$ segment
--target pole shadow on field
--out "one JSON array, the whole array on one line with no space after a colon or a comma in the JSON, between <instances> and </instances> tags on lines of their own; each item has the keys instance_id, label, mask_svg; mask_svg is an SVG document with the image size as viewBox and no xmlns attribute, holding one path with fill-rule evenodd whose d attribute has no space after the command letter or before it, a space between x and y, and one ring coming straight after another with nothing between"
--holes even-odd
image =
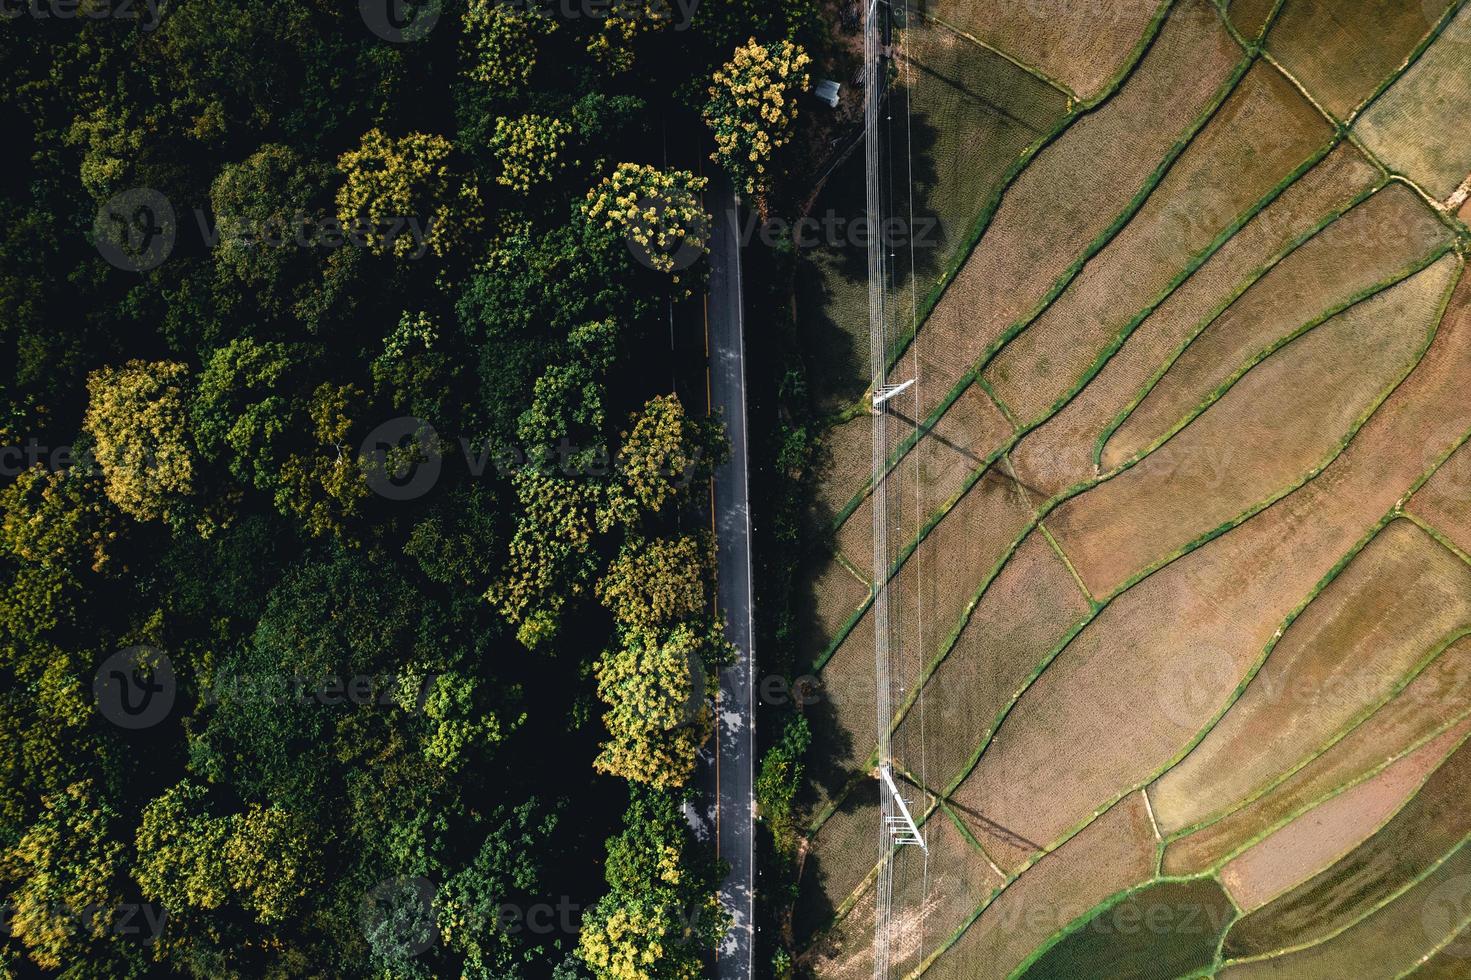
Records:
<instances>
[{"instance_id":1,"label":"pole shadow on field","mask_svg":"<svg viewBox=\"0 0 1471 980\"><path fill-rule=\"evenodd\" d=\"M951 798L945 801L948 806L963 813L972 818L982 827L997 837L1014 846L1035 851L1043 851L1043 846L986 817L978 811Z\"/></svg>"}]
</instances>

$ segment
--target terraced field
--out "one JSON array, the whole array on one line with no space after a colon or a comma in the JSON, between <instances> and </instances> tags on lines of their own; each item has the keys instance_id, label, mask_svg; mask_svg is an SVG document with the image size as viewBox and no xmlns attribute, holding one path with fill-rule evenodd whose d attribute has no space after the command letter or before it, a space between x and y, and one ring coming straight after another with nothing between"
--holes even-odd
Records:
<instances>
[{"instance_id":1,"label":"terraced field","mask_svg":"<svg viewBox=\"0 0 1471 980\"><path fill-rule=\"evenodd\" d=\"M911 13L894 109L914 115L914 214L940 216L936 251L899 263L893 379L918 378L889 416L894 658L893 754L931 853L902 847L895 863L893 975L932 978L1471 978L1471 359L1471 202L1471 0L1170 0L1162 3L932 0ZM794 921L802 968L815 977L869 977L879 846L876 808L869 433L863 257L834 249L805 256L797 307L830 425L817 510L805 659L821 680L806 798L809 844ZM824 192L832 206L852 207L862 175L845 171Z\"/></svg>"}]
</instances>

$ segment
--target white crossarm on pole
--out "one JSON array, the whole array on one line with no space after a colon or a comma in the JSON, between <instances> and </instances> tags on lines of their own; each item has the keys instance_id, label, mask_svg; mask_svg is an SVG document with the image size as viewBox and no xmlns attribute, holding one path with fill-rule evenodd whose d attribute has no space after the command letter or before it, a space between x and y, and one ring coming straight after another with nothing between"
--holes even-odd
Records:
<instances>
[{"instance_id":1,"label":"white crossarm on pole","mask_svg":"<svg viewBox=\"0 0 1471 980\"><path fill-rule=\"evenodd\" d=\"M898 807L901 815L891 819L891 829L896 827L908 834L895 834L896 842L902 844L918 844L927 854L927 847L915 823L904 799L900 794L887 765L881 765L879 769L880 776Z\"/></svg>"},{"instance_id":2,"label":"white crossarm on pole","mask_svg":"<svg viewBox=\"0 0 1471 980\"><path fill-rule=\"evenodd\" d=\"M882 405L915 384L917 379L911 379L900 384L885 384L876 389L873 395L872 406L875 411L879 410Z\"/></svg>"}]
</instances>

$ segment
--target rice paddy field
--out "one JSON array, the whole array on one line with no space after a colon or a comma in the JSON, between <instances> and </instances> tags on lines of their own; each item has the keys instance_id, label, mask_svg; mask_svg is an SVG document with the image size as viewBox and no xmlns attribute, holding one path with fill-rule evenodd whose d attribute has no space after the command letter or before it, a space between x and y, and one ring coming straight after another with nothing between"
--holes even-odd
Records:
<instances>
[{"instance_id":1,"label":"rice paddy field","mask_svg":"<svg viewBox=\"0 0 1471 980\"><path fill-rule=\"evenodd\" d=\"M801 977L870 978L881 834L875 777L874 582L890 581L893 767L930 850L902 846L894 856L890 975L909 978L1334 978L1471 978L1471 297L1471 0L1012 0L928 0L910 7L898 37L890 116L907 122L892 157L915 197L900 210L935 233L894 264L889 382L917 379L882 418L870 416L866 256L852 245L802 253L796 304L815 395L828 420L815 503L802 663L820 679L802 806L808 837L792 922ZM873 568L870 437L872 424L887 425L890 563ZM815 208L856 216L864 203L861 153L832 172Z\"/></svg>"}]
</instances>

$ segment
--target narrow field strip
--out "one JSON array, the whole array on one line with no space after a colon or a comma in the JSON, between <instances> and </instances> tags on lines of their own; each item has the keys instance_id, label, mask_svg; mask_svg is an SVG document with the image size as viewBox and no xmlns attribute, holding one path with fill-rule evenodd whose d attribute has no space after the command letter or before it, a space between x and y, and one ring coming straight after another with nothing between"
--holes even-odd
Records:
<instances>
[{"instance_id":1,"label":"narrow field strip","mask_svg":"<svg viewBox=\"0 0 1471 980\"><path fill-rule=\"evenodd\" d=\"M1410 801L1471 732L1464 721L1416 751L1400 758L1372 777L1338 793L1219 865L1219 877L1243 911L1255 911L1348 856L1360 845L1389 823Z\"/></svg>"},{"instance_id":2,"label":"narrow field strip","mask_svg":"<svg viewBox=\"0 0 1471 980\"><path fill-rule=\"evenodd\" d=\"M1373 195L1297 249L1188 342L1159 374L1146 395L1110 428L1097 460L1104 469L1113 469L1131 457L1155 450L1218 399L1254 367L1295 339L1413 276L1453 249L1455 237L1415 196L1393 184ZM1365 250L1366 241L1380 246Z\"/></svg>"},{"instance_id":3,"label":"narrow field strip","mask_svg":"<svg viewBox=\"0 0 1471 980\"><path fill-rule=\"evenodd\" d=\"M1265 645L1264 652L1224 701L1224 704L1181 755L1168 763L1154 780L1141 783L1080 821L1062 825L1060 832L1049 835L1047 820L1014 822L1007 813L988 809L984 818L975 810L976 802L999 799L993 778L991 792L978 784L975 792L964 789L981 770L991 772L995 767L989 760L1001 746L1015 756L1013 728L1019 725L1024 740L1027 727L1016 713L1017 708L1038 701L1037 689L1044 679L1054 687L1055 667L1075 654L1070 652L1082 640L1093 643L1104 627L1093 622L1114 611L1116 601L1234 532L1253 523L1261 515L1303 493L1318 501L1333 488L1346 492L1345 481L1340 463L1360 439L1383 445L1381 436L1370 440L1369 431L1405 426L1399 416L1409 396L1399 397L1412 379L1423 373L1441 376L1429 366L1440 339L1437 326L1432 328L1401 375L1379 391L1373 403L1355 418L1347 434L1327 457L1310 468L1308 474L1285 490L1275 491L1266 498L1188 538L1185 543L1162 549L1162 557L1136 562L1129 558L1120 563L1120 573L1100 576L1090 571L1086 550L1083 564L1078 563L1076 541L1070 539L1066 519L1059 532L1057 522L1080 507L1075 501L1088 498L1088 492L1112 484L1115 488L1125 487L1124 483L1111 483L1127 473L1135 486L1154 473L1149 467L1168 464L1170 445L1201 438L1207 424L1200 421L1211 417L1211 409L1228 402L1234 391L1242 392L1238 400L1248 398L1247 379L1307 336L1329 335L1321 329L1343 315L1356 314L1363 307L1366 314L1374 311L1374 303L1442 261L1451 269L1438 306L1437 325L1446 314L1461 273L1462 261L1455 252L1465 235L1465 228L1443 218L1439 227L1451 229L1435 250L1404 269L1403 274L1377 281L1361 294L1357 292L1336 307L1320 308L1314 318L1259 348L1245 361L1238 361L1223 381L1217 382L1204 398L1196 398L1189 416L1182 417L1164 433L1134 452L1132 459L1105 458L1107 439L1130 422L1133 412L1143 404L1160 380L1169 377L1168 367L1186 355L1192 343L1199 339L1211 323L1215 323L1288 257L1376 195L1371 192L1360 192L1352 205L1342 208L1334 217L1315 226L1311 234L1297 238L1272 261L1272 266L1231 298L1176 353L1166 370L1159 370L1147 389L1118 417L1110 432L1100 436L1095 446L1100 463L1092 473L1059 488L1044 481L1028 481L1025 466L1016 462L1026 444L1025 437L1053 421L1082 395L1135 331L1199 270L1231 243L1258 216L1339 148L1360 144L1343 130L1330 135L1307 159L1300 162L1247 212L1232 219L1227 227L1215 233L1207 253L1191 255L1188 269L1176 276L1146 309L1115 330L1103 353L1091 354L1092 362L1085 370L1085 377L1061 397L1042 395L1043 388L1031 389L1009 380L1007 373L987 370L994 363L1005 366L1023 361L1003 362L1003 357L1025 349L1019 339L1029 336L1027 330L1049 316L1062 318L1069 291L1080 287L1090 262L1103 261L1109 244L1128 227L1131 220L1141 216L1149 195L1135 202L1133 210L1122 218L1122 223L1110 229L1110 238L1098 251L1091 252L1058 291L1045 297L1026 322L977 359L945 394L938 407L924 414L929 423L912 429L891 455L888 467L892 470L904 459L907 453L924 444L955 403L968 393L983 395L1005 418L1013 430L998 445L977 456L975 468L963 465L947 471L937 484L942 487L957 486L952 480L962 472L964 475L953 494L936 493L941 505L928 513L917 514L920 526L914 538L901 548L901 553L884 573L891 578L903 574L920 560L919 550L938 535L961 530L967 522L951 516L968 500L976 501L981 487L994 480L1015 482L1031 513L1016 528L1006 528L1003 535L1009 542L982 574L966 573L967 582L957 595L948 594L951 607L936 619L941 636L938 645L927 642L921 651L917 683L911 682L890 724L896 742L902 746L915 738L912 730L906 729L922 691L934 696L946 665L963 665L960 657L973 655L972 640L967 637L974 624L976 633L992 621L988 609L1001 610L1008 581L1025 581L1025 577L1008 575L1025 554L1040 562L1042 555L1059 569L1059 581L1065 582L1083 611L1077 622L1062 624L1063 634L1039 660L1034 660L1019 686L1014 686L987 731L980 734L980 744L957 774L951 775L945 765L935 777L944 787L923 815L926 827L939 809L944 811L941 825L952 825L958 839L982 861L988 878L1001 877L1001 883L974 904L974 910L962 916L953 909L944 916L942 931L952 925L952 915L962 918L938 949L900 950L895 959L911 977L986 977L989 967L982 964L989 957L994 962L996 951L990 940L976 938L987 931L985 923L1001 915L1001 902L1043 862L1063 852L1064 848L1089 832L1100 820L1137 790L1149 830L1148 864L1144 877L1096 904L1093 914L1125 900L1121 896L1133 895L1159 885L1210 882L1223 894L1236 912L1242 911L1221 876L1244 874L1254 859L1251 855L1265 855L1275 836L1284 846L1290 833L1300 832L1300 819L1330 819L1331 813L1359 814L1360 799L1381 799L1379 788L1392 782L1396 768L1417 757L1416 752L1432 752L1448 734L1464 734L1456 726L1466 724L1467 713L1424 735L1403 750L1395 748L1395 754L1375 770L1356 773L1305 803L1293 806L1282 817L1273 809L1261 811L1265 816L1277 818L1245 843L1238 843L1224 856L1218 856L1206 872L1172 875L1168 863L1169 845L1187 835L1229 821L1235 815L1272 796L1279 786L1296 785L1293 781L1298 772L1307 772L1320 759L1328 756L1331 749L1361 731L1368 731L1370 721L1421 677L1430 677L1439 652L1405 675L1392 691L1356 713L1347 725L1339 725L1332 732L1315 733L1313 744L1322 746L1293 759L1286 770L1268 780L1224 812L1198 819L1188 826L1173 825L1173 830L1156 813L1150 789L1161 777L1178 770L1207 739L1225 740L1226 718L1241 719L1245 697L1254 680L1270 671L1274 653L1287 629L1348 566L1348 559L1320 582L1312 596L1286 618L1286 625ZM1299 953L1353 931L1392 901L1364 913L1332 935L1298 947L1239 956L1223 933L1209 954L1182 976L1235 975L1260 960ZM1397 517L1404 517L1401 527L1413 527L1430 541L1436 549L1456 561L1462 571L1471 566L1471 558L1432 523L1412 513L1398 511L1456 450L1454 446L1436 462L1436 469L1424 473L1383 519L1375 534L1391 526ZM1151 180L1157 191L1173 168L1177 168L1211 121L1234 96L1240 95L1251 66L1260 57L1251 41L1244 38L1230 25L1232 36L1249 52L1211 113L1200 121ZM1067 955L1088 958L1064 941L1083 930L1085 919L1075 918L1062 922L1047 939L1028 952L1009 972L997 976L1021 976L1044 960L1049 964L1064 962ZM863 646L861 629L872 598L869 596L831 639L826 650L816 659L823 677L838 680L852 671L836 660L845 642ZM812 821L814 851L845 850L835 836L819 847L816 837L829 828L830 820L850 807L848 798L864 781L853 777ZM861 911L865 892L871 895L874 867L871 863L859 884L843 896L822 934L844 926L844 920ZM1244 902L1254 912L1270 909L1282 894L1280 884L1266 883L1258 886L1237 883L1236 888L1257 888ZM1005 843L999 845L994 835L976 820L998 820L1011 826L1002 829L1026 845L1009 849ZM1305 869L1322 866L1325 860L1345 859L1354 849L1341 850L1325 857L1322 851L1303 858ZM840 519L856 514L861 518L867 490L855 495L839 513ZM1455 931L1417 954L1422 961L1428 959L1455 936ZM1374 837L1395 819L1398 812L1379 818L1366 836ZM1008 396L1005 382L1019 391L1036 392L1036 403ZM955 720L963 717L967 706L961 700L952 705L953 719L945 730L955 731ZM944 550L929 549L930 558L924 559L926 569L944 560ZM1394 421L1384 422L1381 409L1394 400L1396 407ZM946 289L953 283L942 284L931 310L948 301ZM998 210L1011 189L1010 180L996 192ZM1420 188L1395 176L1388 190L1403 184L1423 196ZM1074 368L1050 365L1045 369L1065 378ZM916 486L916 499L931 478L927 469ZM1221 558L1241 553L1238 541L1221 552ZM1357 474L1367 450L1356 455L1351 472ZM1345 363L1362 364L1363 358L1345 351ZM1219 558L1190 563L1191 570L1218 562ZM1285 5L1275 2L1269 16L1275 18L1282 14ZM1150 44L1143 44L1135 69L1149 54ZM824 971L824 976L849 976L849 970ZM1373 543L1373 534L1357 544L1360 551ZM1168 18L1164 17L1156 24L1158 33L1164 33ZM1400 808L1408 807L1415 793L1400 801ZM1160 542L1174 544L1170 533L1159 537ZM844 884L833 878L832 891L840 891ZM1315 773L1340 771L1327 764ZM1430 436L1429 442L1438 448L1439 433ZM895 771L908 775L908 770L901 761ZM1032 350L1041 352L1050 346L1042 342ZM1457 447L1465 441L1464 427L1458 437ZM1025 799L1029 791L1010 789ZM1444 389L1444 384L1434 379L1429 384ZM1100 552L1117 553L1117 549L1101 547ZM1294 92L1303 86L1283 72L1294 83ZM982 507L981 514L989 515L993 507ZM1381 175L1376 188L1382 192L1384 181ZM1066 785L1067 775L1053 774ZM1448 640L1440 650L1448 650L1454 641ZM843 873L843 882L850 880L853 872ZM1017 171L1019 176L1030 164L1024 163ZM993 548L983 549L987 561ZM1463 7L1468 0L1459 0L1456 9ZM1195 572L1182 573L1192 581ZM1137 569L1124 568L1124 565L1139 564ZM1040 843L1034 846L1027 838L1033 837ZM1135 305L1132 299L1117 305ZM1083 871L1089 859L1079 861ZM981 238L991 225L980 229ZM1412 963L1403 974L1414 972ZM1044 974L1049 966L1037 966ZM855 750L853 762L862 754ZM1394 80L1385 83L1386 92ZM840 547L840 553L853 547ZM871 937L872 924L866 926ZM1061 757L1070 763L1066 752ZM1419 407L1412 405L1410 415ZM1061 515L1052 513L1062 507Z\"/></svg>"},{"instance_id":4,"label":"narrow field strip","mask_svg":"<svg viewBox=\"0 0 1471 980\"><path fill-rule=\"evenodd\" d=\"M1097 826L1098 819L1103 813L1107 813L1110 809L1106 808L1098 814L1071 831L1068 835L1050 848L1034 856L1029 863L1015 874L1012 878L1013 882L1022 876L1029 868L1033 867L1048 856L1056 854L1063 848L1093 827ZM1392 510L1375 528L1359 542L1359 549L1368 543L1383 525L1394 517ZM1146 809L1148 807L1146 789L1149 783L1145 782L1135 790L1131 790L1119 798L1120 800L1127 799L1130 794L1137 791L1145 802ZM1435 470L1434 466L1432 469L1425 471L1415 483L1416 488L1428 480ZM929 962L933 963L939 960L949 946L948 945L937 950L930 958ZM949 945L959 941L968 925L958 932L952 939ZM971 921L978 919L985 910L984 906L976 911L976 914ZM1450 451L1446 451L1436 466L1450 456ZM1148 810L1152 827L1153 817L1152 810ZM1168 879L1173 877L1165 874L1164 878ZM1199 875L1185 876L1191 878L1198 877ZM912 974L911 977L916 977L920 974ZM1160 773L1168 771L1168 767ZM947 789L946 797L950 795ZM1302 605L1306 607L1306 602ZM1183 878L1179 880L1187 880Z\"/></svg>"},{"instance_id":5,"label":"narrow field strip","mask_svg":"<svg viewBox=\"0 0 1471 980\"><path fill-rule=\"evenodd\" d=\"M1459 273L1459 257L1449 256L1398 287L1326 321L1263 362L1188 422L1178 435L1089 492L1069 499L1049 520L1052 529L1094 594L1109 595L1193 543L1223 533L1291 492L1332 463L1376 409L1411 372L1430 345ZM1321 375L1354 379L1358 384L1318 391L1313 380ZM1273 412L1261 412L1262 404L1274 404Z\"/></svg>"},{"instance_id":6,"label":"narrow field strip","mask_svg":"<svg viewBox=\"0 0 1471 980\"><path fill-rule=\"evenodd\" d=\"M1332 213L1291 243L1281 252L1274 256L1265 264L1250 282L1256 282L1293 251L1307 242L1316 234L1332 223L1335 217L1347 211L1368 196L1368 190L1353 198L1339 210ZM1030 433L1033 429L1024 429L1005 442L995 450L989 453L981 464L962 486L960 491L962 495L973 482L980 479L986 468L990 466L1005 453L1010 451L1019 443L1025 444L1021 438ZM863 614L867 607L866 603L848 619L845 629L839 631L832 636L827 649L818 659L819 666L827 661L846 637L847 633ZM867 498L866 490L851 501L839 515L839 520L844 521L849 518ZM1102 370L1108 359L1102 357L1092 373L1078 384L1079 392L1085 391L1097 372ZM916 432L906 444L911 446L941 423L938 419L928 424L926 428ZM927 522L921 534L928 533L927 528L932 528L943 515L943 508L940 513L932 516ZM1216 311L1217 315L1231 304L1231 297ZM1241 287L1236 297L1247 291L1250 283ZM1285 183L1279 192L1286 193L1292 185ZM892 458L891 465L897 467L900 457ZM1137 318L1142 323L1149 311ZM961 393L957 393L955 401L967 389L963 388ZM1269 195L1273 201L1278 199L1278 195ZM1150 381L1150 386L1158 380L1157 376ZM1173 286L1167 295L1173 295L1175 288ZM1080 485L1075 490L1079 493L1084 488ZM1182 282L1188 280L1189 276L1182 276ZM1336 174L1340 171L1335 169L1330 172ZM1165 302L1165 297L1161 297L1160 303ZM1223 237L1222 245L1226 244ZM900 451L905 451L903 446Z\"/></svg>"},{"instance_id":7,"label":"narrow field strip","mask_svg":"<svg viewBox=\"0 0 1471 980\"><path fill-rule=\"evenodd\" d=\"M1380 172L1352 147L1341 141L1318 165L1310 169L1224 243L1219 251L1131 323L1122 338L1095 365L1079 391L1047 421L1027 432L1009 454L1022 480L1052 496L1102 475L1097 459L1103 435L1141 401L1185 345L1296 249L1365 199L1381 185Z\"/></svg>"},{"instance_id":8,"label":"narrow field strip","mask_svg":"<svg viewBox=\"0 0 1471 980\"><path fill-rule=\"evenodd\" d=\"M1225 46L1240 54L1215 18L1216 37L1176 37L1186 29L1171 19L1137 75L1108 104L1082 117L1012 185L990 229L948 287L944 297L926 319L918 339L945 352L954 365L954 378L943 378L938 390L947 391L973 361L988 360L1063 293L1089 262L1123 230L1240 83L1255 59L1250 55L1227 62ZM1146 104L1164 95L1164 86L1170 85L1170 108L1192 113L1170 145L1150 131L1138 132L1128 113L1159 114L1159 107ZM1188 87L1178 75L1185 66L1164 59L1184 59L1188 50L1195 59ZM1130 144L1129 167L1116 157L1121 140ZM1139 161L1160 159L1151 172L1134 174ZM1219 72L1224 79L1206 91L1202 87ZM1099 183L1116 168L1115 187ZM1181 14L1192 30L1199 17ZM1180 11L1204 0L1186 0ZM1165 123L1156 127L1172 133L1175 128ZM1006 290L997 292L996 283L1008 283Z\"/></svg>"},{"instance_id":9,"label":"narrow field strip","mask_svg":"<svg viewBox=\"0 0 1471 980\"><path fill-rule=\"evenodd\" d=\"M1390 698L1355 725L1339 733L1328 745L1236 808L1167 835L1165 843L1167 872L1186 875L1216 867L1306 812L1380 772L1384 768L1462 722L1471 712L1471 706L1458 703L1471 681L1471 671L1457 665L1471 647L1464 629L1434 650L1422 668L1406 678ZM1438 697L1446 701L1443 715L1420 724L1415 711ZM1393 741L1396 720L1406 728L1399 742Z\"/></svg>"},{"instance_id":10,"label":"narrow field strip","mask_svg":"<svg viewBox=\"0 0 1471 980\"><path fill-rule=\"evenodd\" d=\"M1351 932L1378 913L1394 905L1427 881L1434 881L1442 871L1457 877L1471 871L1471 837L1467 837L1463 828L1456 843L1398 886L1382 890L1363 908L1349 915L1339 915L1330 928L1317 934L1309 941L1292 943L1251 955L1234 956L1228 953L1233 936L1228 934L1221 964L1227 968L1221 975L1242 976L1261 975L1259 967L1268 967L1288 955L1319 948ZM1237 929L1250 922L1273 906L1239 919ZM1332 883L1324 882L1319 888L1328 888ZM1375 884L1383 883L1386 879L1380 878Z\"/></svg>"},{"instance_id":11,"label":"narrow field strip","mask_svg":"<svg viewBox=\"0 0 1471 980\"><path fill-rule=\"evenodd\" d=\"M1139 325L1165 303L1245 227L1291 190L1321 160L1314 158L1306 162L1260 199L1253 208L1220 233L1203 254L1194 259L1146 310L1141 311L1099 357L1076 385L1053 406L1054 414L1085 389ZM959 382L919 428L900 442L890 457L885 472L892 472L917 441L935 426L972 382L978 380L987 388L980 374L1003 345L995 344ZM867 482L836 515L835 526L848 519L867 497L872 482ZM1277 257L1262 270L1263 274L1323 228L1317 227L1312 229L1286 253ZM1363 200L1355 197L1349 205L1333 214L1338 217ZM1320 151L1325 159L1333 150L1335 144L1331 143ZM1022 435L1036 427L1039 422L1020 427ZM1324 224L1331 224L1331 217Z\"/></svg>"}]
</instances>

